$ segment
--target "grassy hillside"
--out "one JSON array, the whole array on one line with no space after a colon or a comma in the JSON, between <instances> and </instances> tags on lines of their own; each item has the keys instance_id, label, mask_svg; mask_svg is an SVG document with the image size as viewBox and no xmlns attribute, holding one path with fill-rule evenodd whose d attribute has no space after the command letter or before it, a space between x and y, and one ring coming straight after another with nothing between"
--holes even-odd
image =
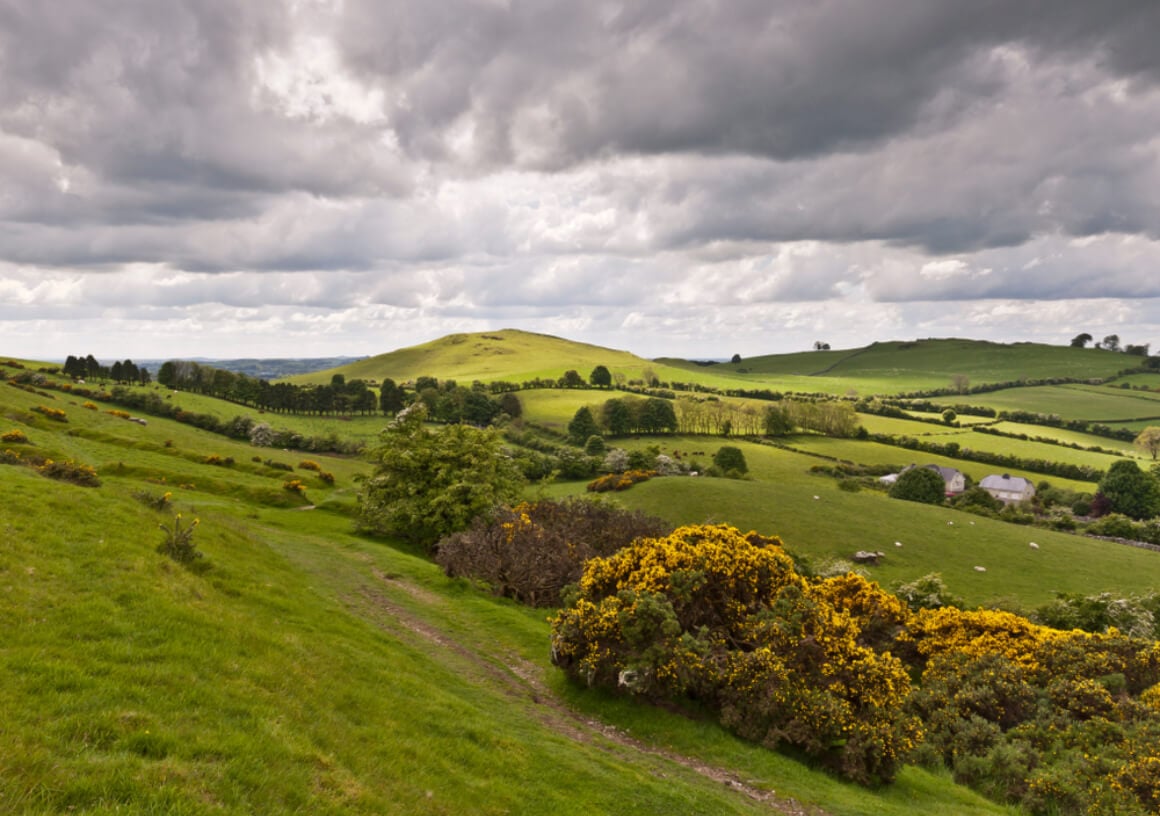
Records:
<instances>
[{"instance_id":1,"label":"grassy hillside","mask_svg":"<svg viewBox=\"0 0 1160 816\"><path fill-rule=\"evenodd\" d=\"M424 375L464 382L506 380L518 382L539 377L559 378L567 369L575 369L586 379L595 366L602 365L631 379L641 378L644 370L655 366L650 362L629 353L518 330L507 329L496 332L452 335L427 343L390 352L331 370L289 378L293 383L329 382L334 373L343 373L348 379L357 378L380 381L388 377L402 383Z\"/></svg>"},{"instance_id":2,"label":"grassy hillside","mask_svg":"<svg viewBox=\"0 0 1160 816\"><path fill-rule=\"evenodd\" d=\"M875 792L844 784L787 757L740 742L708 723L570 687L548 663L546 615L501 601L445 576L422 554L353 535L350 514L354 477L368 468L358 460L309 455L337 477L332 487L298 465L305 455L252 447L154 417L144 427L54 391L32 392L0 384L0 434L19 430L28 440L1 445L25 461L71 459L95 467L101 486L83 487L51 479L25 464L0 464L4 493L0 514L0 622L6 637L0 656L0 705L4 712L0 757L0 812L222 814L295 812L316 814L603 813L801 813L788 799L809 803L807 812L840 814L1005 813L941 777L907 768L893 786ZM155 550L179 512L205 558L185 569ZM284 489L290 477L306 482L306 495ZM36 411L43 406L64 412L59 423Z\"/></svg>"},{"instance_id":3,"label":"grassy hillside","mask_svg":"<svg viewBox=\"0 0 1160 816\"><path fill-rule=\"evenodd\" d=\"M957 339L928 339L908 342L879 342L863 348L837 351L815 351L792 354L751 357L736 363L719 364L712 369L721 376L738 375L787 390L844 394L850 390L863 394L888 394L950 387L954 376L963 375L973 385L1026 379L1069 378L1105 378L1139 363L1139 359L1095 349L1082 349L1026 343L1006 344ZM665 360L672 365L692 365Z\"/></svg>"},{"instance_id":4,"label":"grassy hillside","mask_svg":"<svg viewBox=\"0 0 1160 816\"><path fill-rule=\"evenodd\" d=\"M973 605L999 603L1028 609L1051 600L1057 592L1132 594L1160 589L1160 553L1047 530L1029 528L933 506L900 501L872 491L849 493L838 489L833 479L808 473L818 458L765 445L729 440L744 451L752 479L742 480L687 478L653 479L615 496L625 506L658 515L675 524L727 522L742 529L780 535L790 549L818 563L831 558L849 559L856 550L880 550L887 554L879 566L869 568L870 576L885 585L940 571L951 590ZM706 462L723 442L699 437L673 437L665 443L683 451L703 452ZM814 437L790 442L796 446L835 456L844 445L873 445ZM917 455L910 451L873 444L882 461L906 464ZM918 462L957 465L979 479L990 469L917 453ZM561 486L558 493L583 491L583 485ZM628 440L626 446L648 445L650 440ZM1070 487L1068 480L1052 479L1052 483ZM1039 544L1038 551L1028 547L1031 540ZM987 573L976 572L974 566L985 566ZM873 458L863 450L860 459Z\"/></svg>"},{"instance_id":5,"label":"grassy hillside","mask_svg":"<svg viewBox=\"0 0 1160 816\"><path fill-rule=\"evenodd\" d=\"M1105 351L1026 343L1002 344L971 340L945 339L877 343L858 349L759 356L732 363L705 365L675 358L643 359L630 353L539 334L507 329L496 332L452 335L431 342L386 353L334 369L287 378L298 383L327 383L334 374L377 381L388 377L401 382L428 375L462 382L506 380L519 382L537 378L557 378L572 368L586 378L596 365L606 365L613 374L629 380L646 379L651 372L662 381L695 383L721 389L767 388L781 391L863 395L890 394L950 387L955 376L965 377L971 385L1053 378L1105 378L1138 364L1140 359Z\"/></svg>"}]
</instances>

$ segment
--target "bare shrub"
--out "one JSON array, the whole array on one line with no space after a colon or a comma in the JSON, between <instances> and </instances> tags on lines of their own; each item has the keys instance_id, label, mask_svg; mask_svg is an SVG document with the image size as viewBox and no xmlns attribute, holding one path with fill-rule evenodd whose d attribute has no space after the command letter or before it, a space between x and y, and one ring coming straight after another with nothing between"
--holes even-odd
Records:
<instances>
[{"instance_id":1,"label":"bare shrub","mask_svg":"<svg viewBox=\"0 0 1160 816\"><path fill-rule=\"evenodd\" d=\"M664 535L670 528L663 520L635 511L626 511L599 501L573 498L562 501L543 500L497 511L490 519L476 518L469 529L444 538L438 543L436 559L448 575L474 578L488 584L494 593L534 606L559 606L561 589L580 578L584 561L593 557L610 555L637 538Z\"/></svg>"}]
</instances>

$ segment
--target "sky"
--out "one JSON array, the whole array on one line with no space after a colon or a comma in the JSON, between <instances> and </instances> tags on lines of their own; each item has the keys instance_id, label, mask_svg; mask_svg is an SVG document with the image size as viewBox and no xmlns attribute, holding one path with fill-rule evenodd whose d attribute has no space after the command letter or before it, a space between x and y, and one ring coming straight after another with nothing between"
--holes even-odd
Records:
<instances>
[{"instance_id":1,"label":"sky","mask_svg":"<svg viewBox=\"0 0 1160 816\"><path fill-rule=\"evenodd\" d=\"M950 337L1063 344L1080 332L1160 347L1160 9L1156 0L584 0L83 0L0 0L0 354L29 358L299 357L379 354L453 333L518 328L655 356L710 358L805 350L818 341L846 349L879 340Z\"/></svg>"}]
</instances>

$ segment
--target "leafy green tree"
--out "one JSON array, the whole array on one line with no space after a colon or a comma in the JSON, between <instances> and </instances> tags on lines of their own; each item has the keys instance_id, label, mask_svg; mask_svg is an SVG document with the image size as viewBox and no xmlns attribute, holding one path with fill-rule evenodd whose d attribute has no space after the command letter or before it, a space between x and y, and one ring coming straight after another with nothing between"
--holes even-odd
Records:
<instances>
[{"instance_id":1,"label":"leafy green tree","mask_svg":"<svg viewBox=\"0 0 1160 816\"><path fill-rule=\"evenodd\" d=\"M1105 336L1101 342L1101 347L1110 351L1120 351L1119 346L1120 340L1119 336L1115 334L1110 334L1112 335Z\"/></svg>"},{"instance_id":2,"label":"leafy green tree","mask_svg":"<svg viewBox=\"0 0 1160 816\"><path fill-rule=\"evenodd\" d=\"M622 399L610 399L603 404L601 413L603 425L612 436L622 436L628 434L632 427L632 413L627 403Z\"/></svg>"},{"instance_id":3,"label":"leafy green tree","mask_svg":"<svg viewBox=\"0 0 1160 816\"><path fill-rule=\"evenodd\" d=\"M603 457L607 450L606 444L604 439L600 434L596 434L589 437L585 444L585 451L586 455L594 457Z\"/></svg>"},{"instance_id":4,"label":"leafy green tree","mask_svg":"<svg viewBox=\"0 0 1160 816\"><path fill-rule=\"evenodd\" d=\"M1110 503L1112 511L1121 513L1134 519L1145 519L1160 515L1160 486L1152 475L1139 469L1135 462L1124 459L1113 463L1099 484L1099 491Z\"/></svg>"},{"instance_id":5,"label":"leafy green tree","mask_svg":"<svg viewBox=\"0 0 1160 816\"><path fill-rule=\"evenodd\" d=\"M742 474L749 470L742 450L733 446L722 446L713 456L714 465L724 473L736 472Z\"/></svg>"},{"instance_id":6,"label":"leafy green tree","mask_svg":"<svg viewBox=\"0 0 1160 816\"><path fill-rule=\"evenodd\" d=\"M612 376L608 368L603 365L597 365L590 374L589 381L594 386L605 388L610 387L612 383Z\"/></svg>"},{"instance_id":7,"label":"leafy green tree","mask_svg":"<svg viewBox=\"0 0 1160 816\"><path fill-rule=\"evenodd\" d=\"M675 432L677 428L676 414L671 401L659 398L648 398L642 406L639 425L640 429L645 433Z\"/></svg>"},{"instance_id":8,"label":"leafy green tree","mask_svg":"<svg viewBox=\"0 0 1160 816\"><path fill-rule=\"evenodd\" d=\"M382 413L392 415L396 414L404 408L404 391L392 378L385 378L380 387L380 391L379 406Z\"/></svg>"},{"instance_id":9,"label":"leafy green tree","mask_svg":"<svg viewBox=\"0 0 1160 816\"><path fill-rule=\"evenodd\" d=\"M382 433L378 445L370 452L375 468L372 475L364 480L359 496L358 526L371 533L395 535L414 542L431 545L443 536L466 528L474 517L487 514L494 506L515 501L525 481L515 462L503 452L501 438L491 429L479 429L466 425L451 425L430 431L424 425L425 409L417 404L403 411Z\"/></svg>"},{"instance_id":10,"label":"leafy green tree","mask_svg":"<svg viewBox=\"0 0 1160 816\"><path fill-rule=\"evenodd\" d=\"M775 404L766 408L764 419L765 435L770 436L784 436L790 434L795 428L787 406L782 404Z\"/></svg>"},{"instance_id":11,"label":"leafy green tree","mask_svg":"<svg viewBox=\"0 0 1160 816\"><path fill-rule=\"evenodd\" d=\"M500 410L513 419L519 419L522 415L522 404L517 394L509 391L502 394L499 401Z\"/></svg>"},{"instance_id":12,"label":"leafy green tree","mask_svg":"<svg viewBox=\"0 0 1160 816\"><path fill-rule=\"evenodd\" d=\"M953 425L957 419L957 414L952 408L947 408L942 412L941 416L944 423L948 425Z\"/></svg>"},{"instance_id":13,"label":"leafy green tree","mask_svg":"<svg viewBox=\"0 0 1160 816\"><path fill-rule=\"evenodd\" d=\"M576 445L585 445L590 437L600 434L600 429L593 416L590 409L586 406L582 406L576 412L569 424L567 429L570 442Z\"/></svg>"},{"instance_id":14,"label":"leafy green tree","mask_svg":"<svg viewBox=\"0 0 1160 816\"><path fill-rule=\"evenodd\" d=\"M559 382L562 387L569 388L578 388L584 386L584 381L580 374L575 370L567 370Z\"/></svg>"},{"instance_id":15,"label":"leafy green tree","mask_svg":"<svg viewBox=\"0 0 1160 816\"><path fill-rule=\"evenodd\" d=\"M915 467L900 474L891 489L889 495L893 498L924 503L940 504L945 500L946 485L944 479L937 471L923 467Z\"/></svg>"},{"instance_id":16,"label":"leafy green tree","mask_svg":"<svg viewBox=\"0 0 1160 816\"><path fill-rule=\"evenodd\" d=\"M1083 348L1089 343L1092 342L1093 338L1091 334L1085 332L1078 335L1070 341L1070 347Z\"/></svg>"}]
</instances>

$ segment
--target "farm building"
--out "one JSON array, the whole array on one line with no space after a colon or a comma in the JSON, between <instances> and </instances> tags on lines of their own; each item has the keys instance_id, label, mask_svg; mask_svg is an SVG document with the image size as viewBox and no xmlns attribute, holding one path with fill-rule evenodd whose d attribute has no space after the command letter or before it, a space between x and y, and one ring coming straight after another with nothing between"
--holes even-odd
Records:
<instances>
[{"instance_id":1,"label":"farm building","mask_svg":"<svg viewBox=\"0 0 1160 816\"><path fill-rule=\"evenodd\" d=\"M955 496L965 491L965 477L959 470L931 463L921 467L937 471L943 479L946 486L946 496ZM893 484L901 474L918 466L913 464L903 469L899 474L892 474L882 477L878 480L885 484Z\"/></svg>"},{"instance_id":2,"label":"farm building","mask_svg":"<svg viewBox=\"0 0 1160 816\"><path fill-rule=\"evenodd\" d=\"M1024 501L1034 497L1036 491L1034 485L1027 479L1007 474L1000 475L989 475L980 482L980 486L994 497L1005 503L1014 503Z\"/></svg>"}]
</instances>

